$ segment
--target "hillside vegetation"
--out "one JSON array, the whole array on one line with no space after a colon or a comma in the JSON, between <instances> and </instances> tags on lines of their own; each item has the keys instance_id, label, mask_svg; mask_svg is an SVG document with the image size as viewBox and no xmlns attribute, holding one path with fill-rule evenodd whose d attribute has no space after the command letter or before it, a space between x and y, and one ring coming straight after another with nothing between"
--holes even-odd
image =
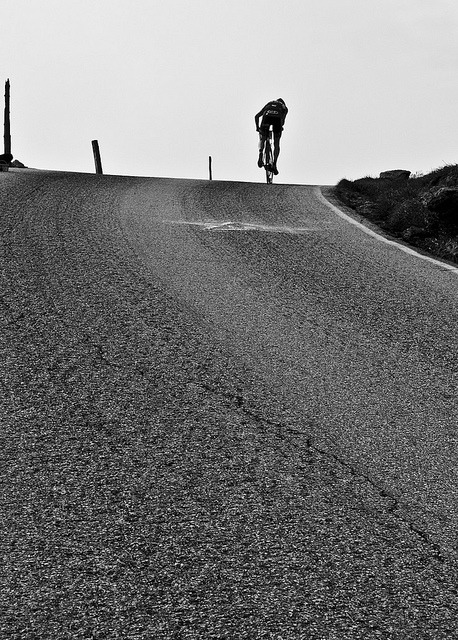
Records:
<instances>
[{"instance_id":1,"label":"hillside vegetation","mask_svg":"<svg viewBox=\"0 0 458 640\"><path fill-rule=\"evenodd\" d=\"M458 263L458 165L447 165L426 175L416 175L407 179L395 179L366 177L353 181L342 179L335 188L334 193L338 200L391 234L437 257Z\"/></svg>"}]
</instances>

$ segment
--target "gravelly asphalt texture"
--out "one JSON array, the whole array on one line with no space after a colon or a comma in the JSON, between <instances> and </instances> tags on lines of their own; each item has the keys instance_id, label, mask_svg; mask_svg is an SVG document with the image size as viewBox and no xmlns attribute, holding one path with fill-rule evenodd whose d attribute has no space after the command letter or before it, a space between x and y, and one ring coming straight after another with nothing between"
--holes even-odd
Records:
<instances>
[{"instance_id":1,"label":"gravelly asphalt texture","mask_svg":"<svg viewBox=\"0 0 458 640\"><path fill-rule=\"evenodd\" d=\"M458 276L378 242L338 217L318 199L312 187L99 176L17 170L0 175L1 500L0 638L42 639L222 638L332 640L457 638L457 376Z\"/></svg>"}]
</instances>

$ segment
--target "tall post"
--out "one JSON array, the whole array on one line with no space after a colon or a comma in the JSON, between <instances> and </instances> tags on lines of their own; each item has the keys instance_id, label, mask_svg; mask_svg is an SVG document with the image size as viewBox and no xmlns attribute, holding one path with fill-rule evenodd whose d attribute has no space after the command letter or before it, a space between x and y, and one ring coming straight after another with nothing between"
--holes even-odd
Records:
<instances>
[{"instance_id":1,"label":"tall post","mask_svg":"<svg viewBox=\"0 0 458 640\"><path fill-rule=\"evenodd\" d=\"M96 172L98 174L103 174L101 159L98 141L93 139L92 144L94 157Z\"/></svg>"},{"instance_id":2,"label":"tall post","mask_svg":"<svg viewBox=\"0 0 458 640\"><path fill-rule=\"evenodd\" d=\"M212 158L213 157L209 156L209 180L212 180Z\"/></svg>"},{"instance_id":3,"label":"tall post","mask_svg":"<svg viewBox=\"0 0 458 640\"><path fill-rule=\"evenodd\" d=\"M10 83L9 78L5 84L5 98L4 121L4 153L10 155L11 153L11 145L10 122Z\"/></svg>"}]
</instances>

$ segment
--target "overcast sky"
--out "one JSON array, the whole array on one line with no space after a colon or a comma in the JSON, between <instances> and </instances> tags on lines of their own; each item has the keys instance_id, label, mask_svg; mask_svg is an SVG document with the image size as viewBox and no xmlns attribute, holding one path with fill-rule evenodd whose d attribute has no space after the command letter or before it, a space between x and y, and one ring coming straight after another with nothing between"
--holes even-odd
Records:
<instances>
[{"instance_id":1,"label":"overcast sky","mask_svg":"<svg viewBox=\"0 0 458 640\"><path fill-rule=\"evenodd\" d=\"M15 157L33 168L94 172L91 140L98 139L105 173L128 175L207 178L209 154L213 157L214 179L264 181L262 171L257 168L257 138L253 116L268 101L282 96L289 108L282 141L278 182L306 184L333 184L343 177L353 179L396 167L422 173L458 160L457 111L458 97L458 0L0 0L2 83L10 78L12 150Z\"/></svg>"}]
</instances>

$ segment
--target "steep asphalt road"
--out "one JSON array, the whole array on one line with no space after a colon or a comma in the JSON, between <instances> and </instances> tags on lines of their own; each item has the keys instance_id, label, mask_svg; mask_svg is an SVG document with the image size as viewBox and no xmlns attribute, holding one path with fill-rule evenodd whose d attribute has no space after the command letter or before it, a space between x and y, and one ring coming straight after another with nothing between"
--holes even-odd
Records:
<instances>
[{"instance_id":1,"label":"steep asphalt road","mask_svg":"<svg viewBox=\"0 0 458 640\"><path fill-rule=\"evenodd\" d=\"M1 350L1 548L4 565L0 580L0 638L85 639L201 638L339 640L457 638L457 375L458 273L405 253L362 232L325 205L315 187L114 177L12 170L0 175Z\"/></svg>"}]
</instances>

